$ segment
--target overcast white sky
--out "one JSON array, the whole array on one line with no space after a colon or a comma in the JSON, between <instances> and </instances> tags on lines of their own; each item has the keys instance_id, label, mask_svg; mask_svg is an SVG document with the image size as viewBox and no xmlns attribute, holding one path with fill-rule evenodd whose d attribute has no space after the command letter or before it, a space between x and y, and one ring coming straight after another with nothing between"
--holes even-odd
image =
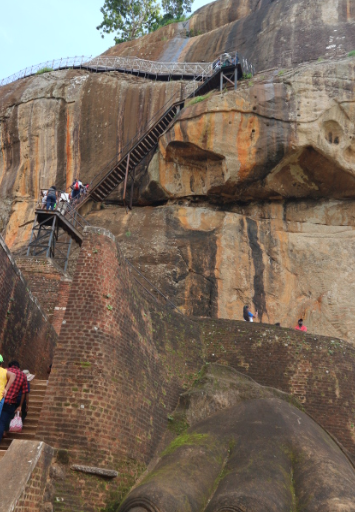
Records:
<instances>
[{"instance_id":1,"label":"overcast white sky","mask_svg":"<svg viewBox=\"0 0 355 512\"><path fill-rule=\"evenodd\" d=\"M96 27L103 20L99 8L104 4L104 0L36 0L30 2L23 0L0 0L0 78L4 78L32 64L38 64L53 59L65 57L98 55L113 45L113 35L109 35L102 39ZM206 4L211 0L195 0L193 4L193 11Z\"/></svg>"}]
</instances>

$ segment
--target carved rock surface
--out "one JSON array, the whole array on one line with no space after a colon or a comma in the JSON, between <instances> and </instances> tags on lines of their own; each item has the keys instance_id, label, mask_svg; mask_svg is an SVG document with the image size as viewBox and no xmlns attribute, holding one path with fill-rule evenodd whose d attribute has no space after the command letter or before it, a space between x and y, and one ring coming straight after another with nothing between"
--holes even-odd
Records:
<instances>
[{"instance_id":1,"label":"carved rock surface","mask_svg":"<svg viewBox=\"0 0 355 512\"><path fill-rule=\"evenodd\" d=\"M186 418L191 418L190 407L202 410L202 418L177 438L160 454L160 458L143 479L128 495L118 511L127 512L166 510L194 512L202 511L248 510L258 512L265 510L272 512L293 510L296 504L304 511L325 510L355 512L354 468L342 451L323 429L300 410L281 398L274 398L272 389L263 388L228 369L222 369L220 377L218 367L211 367L208 375L195 385L186 404Z\"/></svg>"}]
</instances>

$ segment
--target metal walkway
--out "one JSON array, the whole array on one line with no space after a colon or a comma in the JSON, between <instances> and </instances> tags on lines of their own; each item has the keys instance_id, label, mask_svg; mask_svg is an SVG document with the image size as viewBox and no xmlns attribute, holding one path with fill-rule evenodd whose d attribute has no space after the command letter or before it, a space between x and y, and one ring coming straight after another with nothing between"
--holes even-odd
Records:
<instances>
[{"instance_id":1,"label":"metal walkway","mask_svg":"<svg viewBox=\"0 0 355 512\"><path fill-rule=\"evenodd\" d=\"M35 218L27 251L27 256L43 256L54 259L61 267L65 272L67 269L71 247L73 241L81 247L83 236L83 231L85 226L90 224L75 210L69 210L63 215L60 210L49 211L41 209L35 209Z\"/></svg>"},{"instance_id":2,"label":"metal walkway","mask_svg":"<svg viewBox=\"0 0 355 512\"><path fill-rule=\"evenodd\" d=\"M151 61L133 57L108 57L110 56L88 57L83 56L79 57L70 57L49 61L28 67L6 78L0 80L0 87L24 78L45 72L70 69L79 69L87 70L94 73L115 71L123 73L127 73L155 80L169 81L172 80L195 80L199 77L208 77L212 75L217 61L207 63L203 62L190 63L186 62L167 62ZM240 61L245 73L254 73L253 67L246 58L240 56Z\"/></svg>"}]
</instances>

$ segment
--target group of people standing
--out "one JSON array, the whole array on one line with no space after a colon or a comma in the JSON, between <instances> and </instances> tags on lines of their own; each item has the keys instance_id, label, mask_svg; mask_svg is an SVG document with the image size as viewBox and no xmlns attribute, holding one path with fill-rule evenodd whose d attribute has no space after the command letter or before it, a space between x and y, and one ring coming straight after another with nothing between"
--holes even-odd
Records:
<instances>
[{"instance_id":1,"label":"group of people standing","mask_svg":"<svg viewBox=\"0 0 355 512\"><path fill-rule=\"evenodd\" d=\"M89 187L88 183L83 185L83 183L77 179L75 179L70 187L71 191L70 194L68 193L57 190L56 186L52 185L48 190L42 190L42 197L41 201L42 205L42 209L51 210L55 210L60 202L63 202L69 204L69 202L75 203L82 195L86 195Z\"/></svg>"},{"instance_id":2,"label":"group of people standing","mask_svg":"<svg viewBox=\"0 0 355 512\"><path fill-rule=\"evenodd\" d=\"M11 420L12 420L18 411L22 417L23 422L27 414L28 406L28 401L30 390L30 383L35 376L31 374L28 370L21 371L19 363L16 361L11 361L6 370L2 366L4 361L2 356L0 354L0 442L3 437L6 437L6 433L9 429Z\"/></svg>"},{"instance_id":3,"label":"group of people standing","mask_svg":"<svg viewBox=\"0 0 355 512\"><path fill-rule=\"evenodd\" d=\"M243 306L243 318L245 321L252 322L258 317L258 311L256 310L255 314L252 313L248 305ZM303 332L307 332L307 328L303 323L303 319L299 319L297 325L293 328L296 330L302 331ZM278 321L275 325L279 327L281 326L281 325Z\"/></svg>"}]
</instances>

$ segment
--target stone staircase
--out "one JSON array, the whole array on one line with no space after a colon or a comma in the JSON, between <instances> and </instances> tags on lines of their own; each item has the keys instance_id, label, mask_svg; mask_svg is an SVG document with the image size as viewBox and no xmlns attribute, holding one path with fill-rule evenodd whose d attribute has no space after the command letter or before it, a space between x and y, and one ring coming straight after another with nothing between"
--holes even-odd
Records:
<instances>
[{"instance_id":1,"label":"stone staircase","mask_svg":"<svg viewBox=\"0 0 355 512\"><path fill-rule=\"evenodd\" d=\"M22 433L9 433L7 438L3 438L0 443L0 462L13 439L26 440L31 440L35 439L38 425L38 422L47 386L47 381L35 379L30 384L30 389L28 413L24 425Z\"/></svg>"}]
</instances>

